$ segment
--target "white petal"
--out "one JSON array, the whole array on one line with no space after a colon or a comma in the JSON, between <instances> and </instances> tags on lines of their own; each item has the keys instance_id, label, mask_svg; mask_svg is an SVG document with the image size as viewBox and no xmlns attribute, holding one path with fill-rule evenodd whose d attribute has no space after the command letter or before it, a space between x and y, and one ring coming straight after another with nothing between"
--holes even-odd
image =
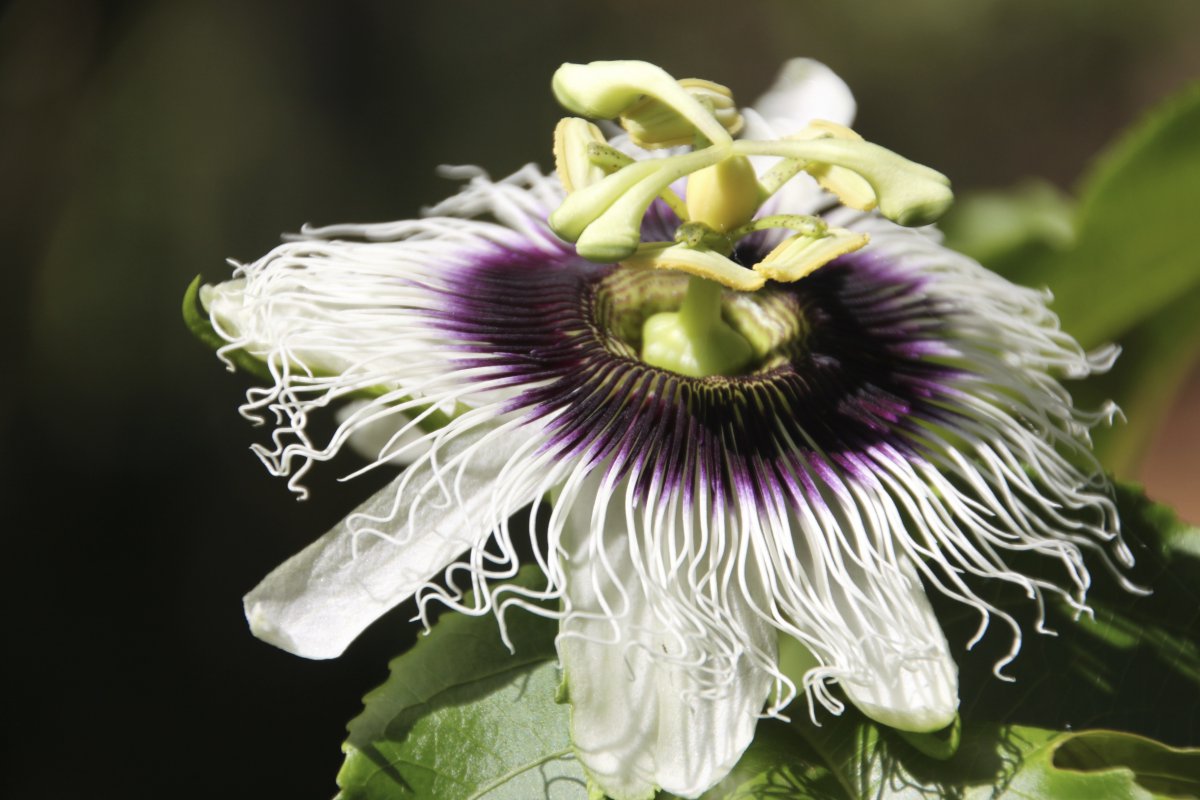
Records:
<instances>
[{"instance_id":1,"label":"white petal","mask_svg":"<svg viewBox=\"0 0 1200 800\"><path fill-rule=\"evenodd\" d=\"M278 567L244 598L245 612L254 635L294 654L313 659L335 658L373 621L412 595L487 532L498 515L502 518L534 499L497 490L498 478L509 457L529 438L529 431L477 429L455 436L437 449L436 458L424 457L322 537ZM497 496L509 507L497 508Z\"/></svg>"},{"instance_id":2,"label":"white petal","mask_svg":"<svg viewBox=\"0 0 1200 800\"><path fill-rule=\"evenodd\" d=\"M811 120L822 119L850 127L855 115L856 105L853 96L845 82L826 66L814 60L798 58L789 61L784 65L774 85L748 109L744 110L746 121L743 137L749 139L774 139L801 131Z\"/></svg>"},{"instance_id":3,"label":"white petal","mask_svg":"<svg viewBox=\"0 0 1200 800\"><path fill-rule=\"evenodd\" d=\"M857 651L843 654L849 663L835 665L848 668L848 676L839 680L847 696L864 714L881 723L902 730L923 732L939 730L952 723L958 707L957 667L949 653L947 642L917 575L907 558L900 557L900 567L910 580L908 590L892 590L887 598L893 623L892 628L880 630L862 628L865 617L848 607L855 601L843 595L834 598L847 606L844 617L848 630L862 645Z\"/></svg>"},{"instance_id":4,"label":"white petal","mask_svg":"<svg viewBox=\"0 0 1200 800\"><path fill-rule=\"evenodd\" d=\"M564 564L568 613L558 643L572 710L572 737L577 755L594 780L615 800L651 798L659 787L681 797L696 797L726 775L752 740L757 720L773 684L771 676L740 655L731 679L721 686L704 685L696 667L668 660L666 654L678 651L678 632L662 620L647 597L631 560L623 509L612 516L605 532L592 529L592 503L586 499L576 502L562 540L567 560ZM732 610L762 650L774 652L776 634L742 607Z\"/></svg>"}]
</instances>

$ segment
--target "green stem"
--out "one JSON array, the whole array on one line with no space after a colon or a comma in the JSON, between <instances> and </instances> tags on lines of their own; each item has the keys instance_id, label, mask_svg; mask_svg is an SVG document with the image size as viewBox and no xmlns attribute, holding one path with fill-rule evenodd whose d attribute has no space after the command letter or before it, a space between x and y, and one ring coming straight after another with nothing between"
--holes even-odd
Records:
<instances>
[{"instance_id":1,"label":"green stem","mask_svg":"<svg viewBox=\"0 0 1200 800\"><path fill-rule=\"evenodd\" d=\"M698 276L690 276L684 301L678 313L680 322L690 338L697 340L704 340L721 321L722 285Z\"/></svg>"}]
</instances>

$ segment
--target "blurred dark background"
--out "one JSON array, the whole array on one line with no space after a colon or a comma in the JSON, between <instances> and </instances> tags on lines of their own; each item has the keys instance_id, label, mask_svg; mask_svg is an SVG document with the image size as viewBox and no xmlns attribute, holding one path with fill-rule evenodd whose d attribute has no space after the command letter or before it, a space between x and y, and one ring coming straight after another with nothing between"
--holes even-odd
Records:
<instances>
[{"instance_id":1,"label":"blurred dark background","mask_svg":"<svg viewBox=\"0 0 1200 800\"><path fill-rule=\"evenodd\" d=\"M370 480L341 485L336 478L358 466L348 460L315 472L312 500L298 504L246 449L257 434L234 411L248 382L230 374L185 331L178 311L184 288L198 272L213 282L227 274L224 258L254 259L303 222L368 221L408 217L454 190L433 174L438 163L476 163L498 177L532 160L549 167L550 131L559 114L548 89L551 72L564 60L635 57L656 61L678 76L697 75L729 84L746 103L769 84L780 62L796 54L821 58L847 79L860 101L859 129L869 138L951 175L959 191L1008 185L1038 174L1069 190L1093 155L1125 125L1200 72L1200 5L1191 0L980 0L687 2L319 2L18 0L0 6L0 238L4 271L0 328L10 345L0 396L0 484L6 516L3 563L9 675L5 689L3 791L8 797L331 797L344 724L411 635L403 609L332 663L304 662L259 643L246 632L239 597L280 561L322 532L371 491ZM1193 379L1143 471L1154 492L1200 518L1196 497L1200 424L1186 412L1200 404L1200 383Z\"/></svg>"}]
</instances>

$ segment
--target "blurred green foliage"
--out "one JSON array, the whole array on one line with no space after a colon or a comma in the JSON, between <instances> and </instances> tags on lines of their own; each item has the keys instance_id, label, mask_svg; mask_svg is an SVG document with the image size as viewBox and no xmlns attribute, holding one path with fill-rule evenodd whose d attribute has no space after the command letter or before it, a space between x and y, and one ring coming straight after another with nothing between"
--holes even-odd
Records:
<instances>
[{"instance_id":1,"label":"blurred green foliage","mask_svg":"<svg viewBox=\"0 0 1200 800\"><path fill-rule=\"evenodd\" d=\"M1054 309L1065 327L1088 349L1116 341L1125 351L1112 370L1076 389L1076 401L1091 409L1112 398L1123 408L1126 423L1096 431L1096 450L1106 468L1125 476L1135 475L1138 463L1200 346L1200 253L1189 238L1195 209L1200 206L1200 83L1194 83L1148 114L1102 153L1081 184L1078 206L1045 184L1027 182L1010 191L970 194L946 220L947 242L1016 282L1049 289L1055 296Z\"/></svg>"}]
</instances>

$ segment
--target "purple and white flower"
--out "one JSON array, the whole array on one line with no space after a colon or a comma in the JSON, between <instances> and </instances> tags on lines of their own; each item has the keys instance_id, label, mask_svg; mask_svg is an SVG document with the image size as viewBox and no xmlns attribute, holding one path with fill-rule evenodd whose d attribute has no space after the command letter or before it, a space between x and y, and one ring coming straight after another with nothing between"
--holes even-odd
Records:
<instances>
[{"instance_id":1,"label":"purple and white flower","mask_svg":"<svg viewBox=\"0 0 1200 800\"><path fill-rule=\"evenodd\" d=\"M650 797L658 787L691 798L721 779L745 751L760 716L778 713L801 691L810 706L841 712L843 697L881 723L916 731L938 730L955 719L958 671L926 593L938 591L979 611L979 636L992 618L1011 627L1014 656L1022 638L1017 622L976 593L981 578L1022 586L1038 604L1050 592L1081 608L1089 581L1083 550L1127 564L1107 483L1091 460L1087 430L1110 413L1081 414L1060 382L1108 368L1115 350L1088 355L1060 328L1043 292L1017 287L940 244L935 229L904 227L821 189L839 178L812 168L789 179L753 213L811 215L858 242L802 279L719 293L719 317L751 347L748 365L724 374L687 375L642 359L646 320L681 307L691 278L678 270L585 260L547 224L566 197L559 179L530 166L499 182L472 168L453 171L466 187L416 221L309 228L201 296L225 345L264 362L274 385L249 391L242 414L275 422L269 445L255 449L271 471L297 483L313 463L332 459L350 440L373 435L374 466L406 460L410 466L325 535L274 571L244 599L254 634L301 657L333 658L381 614L415 596L477 614L521 607L560 619L558 643L578 756L596 783L616 799ZM849 126L855 105L843 82L814 61L789 62L776 86L742 115L747 141L776 140L821 120ZM655 199L640 221L641 242L671 242L682 224L677 205ZM726 255L737 265L759 264L785 240L777 230L754 230ZM1036 553L1062 565L1061 582L1038 581L1009 567L1007 554ZM527 548L515 540L508 519L543 500L553 509ZM311 413L352 403L330 441L314 442L306 427ZM540 592L511 585L523 548L547 578ZM807 651L812 667L799 676L780 670L780 647ZM779 160L749 145L743 151L761 175ZM676 180L674 193L690 204L687 186ZM622 138L614 149L646 155Z\"/></svg>"}]
</instances>

